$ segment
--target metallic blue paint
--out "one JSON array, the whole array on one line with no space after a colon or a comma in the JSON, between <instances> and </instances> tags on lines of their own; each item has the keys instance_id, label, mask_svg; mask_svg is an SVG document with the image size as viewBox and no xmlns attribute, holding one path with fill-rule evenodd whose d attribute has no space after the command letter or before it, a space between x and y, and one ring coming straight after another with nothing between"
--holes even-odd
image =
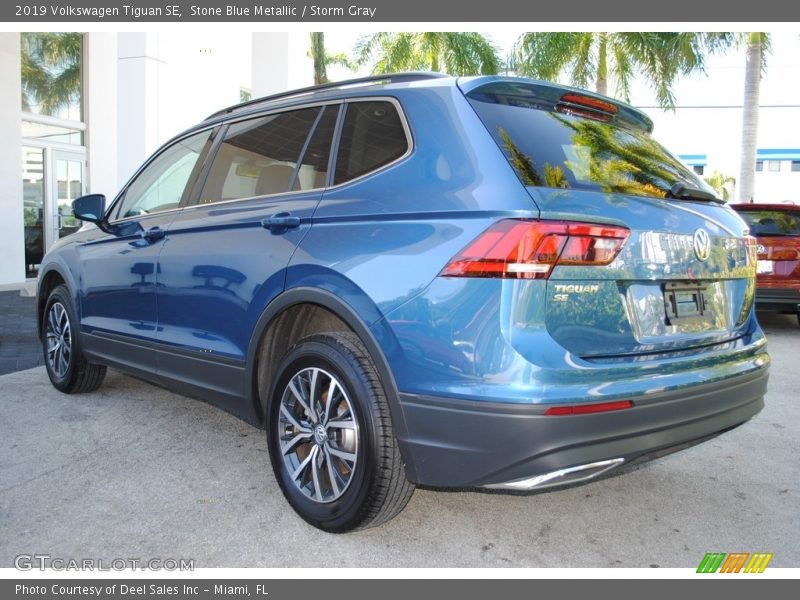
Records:
<instances>
[{"instance_id":1,"label":"metallic blue paint","mask_svg":"<svg viewBox=\"0 0 800 600\"><path fill-rule=\"evenodd\" d=\"M262 317L294 290L316 290L336 297L349 321L370 332L400 394L502 405L530 405L594 402L678 391L767 369L765 340L752 311L752 267L742 241L744 223L729 209L714 203L669 201L624 195L524 187L453 79L325 92L318 100L333 101L355 96L393 97L402 105L413 139L412 153L392 166L349 183L314 192L290 193L217 204L194 204L179 210L133 218L127 232L107 233L90 226L58 243L42 261L42 278L53 269L63 274L74 294L83 334L111 334L173 351L243 366L252 379ZM438 277L450 259L500 218L563 219L623 225L632 233L621 253L609 267L556 267L548 280L524 280ZM662 282L700 279L708 283L713 319L703 324L664 326ZM691 254L691 235L702 226L712 237L712 257L704 263ZM279 212L300 218L300 227L275 232L264 228L260 221ZM152 354L152 364L137 364L168 379L193 376L201 389L205 374L171 371ZM598 285L595 293L569 293L568 301L557 300L557 285ZM240 384L241 404L251 403L252 381ZM161 227L165 236L149 242L141 234L152 227Z\"/></svg>"}]
</instances>

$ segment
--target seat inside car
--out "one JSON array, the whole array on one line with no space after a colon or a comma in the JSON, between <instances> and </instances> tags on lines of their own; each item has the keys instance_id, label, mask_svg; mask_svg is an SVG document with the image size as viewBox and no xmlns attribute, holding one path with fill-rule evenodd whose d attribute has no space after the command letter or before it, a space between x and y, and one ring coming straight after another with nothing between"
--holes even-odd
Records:
<instances>
[{"instance_id":1,"label":"seat inside car","mask_svg":"<svg viewBox=\"0 0 800 600\"><path fill-rule=\"evenodd\" d=\"M275 163L263 167L258 179L255 190L256 195L259 196L285 192L289 190L289 186L295 170L293 166ZM299 189L297 180L295 182L294 189Z\"/></svg>"}]
</instances>

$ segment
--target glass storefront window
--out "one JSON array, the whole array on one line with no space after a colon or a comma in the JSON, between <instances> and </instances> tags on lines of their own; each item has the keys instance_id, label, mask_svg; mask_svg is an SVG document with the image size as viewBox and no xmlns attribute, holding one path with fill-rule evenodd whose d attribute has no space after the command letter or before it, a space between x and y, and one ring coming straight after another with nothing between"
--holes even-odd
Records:
<instances>
[{"instance_id":1,"label":"glass storefront window","mask_svg":"<svg viewBox=\"0 0 800 600\"><path fill-rule=\"evenodd\" d=\"M55 117L67 120L82 121L82 87L81 82L82 34L73 32L61 33L49 32L21 33L21 73L22 93L21 102L23 112Z\"/></svg>"},{"instance_id":2,"label":"glass storefront window","mask_svg":"<svg viewBox=\"0 0 800 600\"><path fill-rule=\"evenodd\" d=\"M51 142L57 142L81 146L83 145L83 133L82 129L64 127L50 124L27 121L22 121L22 135L24 138L35 139Z\"/></svg>"},{"instance_id":3,"label":"glass storefront window","mask_svg":"<svg viewBox=\"0 0 800 600\"><path fill-rule=\"evenodd\" d=\"M22 147L22 173L24 208L24 232L26 276L30 277L35 276L36 270L43 257L45 245L44 234L45 189L44 170L44 154L42 148Z\"/></svg>"}]
</instances>

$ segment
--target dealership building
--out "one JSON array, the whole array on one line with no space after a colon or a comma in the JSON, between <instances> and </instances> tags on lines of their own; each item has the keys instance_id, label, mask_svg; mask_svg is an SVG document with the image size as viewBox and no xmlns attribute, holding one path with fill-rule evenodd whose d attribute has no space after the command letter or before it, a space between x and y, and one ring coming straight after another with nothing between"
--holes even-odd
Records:
<instances>
[{"instance_id":1,"label":"dealership building","mask_svg":"<svg viewBox=\"0 0 800 600\"><path fill-rule=\"evenodd\" d=\"M143 161L166 140L220 108L254 97L312 84L313 76L308 33L219 33L206 29L176 33L134 32L46 33L40 34L0 33L0 204L4 217L0 222L0 285L21 284L35 275L43 253L59 238L76 230L79 224L71 215L71 201L84 193L104 193L110 200ZM693 106L670 113L646 108L656 123L655 135L699 173L707 175L716 169L735 176L739 164L736 150L741 122L741 107L726 105L715 111ZM800 101L791 98L778 107L762 107L756 180L756 201L800 201L800 131L785 124L800 122ZM800 70L791 64L794 81L800 80Z\"/></svg>"}]
</instances>

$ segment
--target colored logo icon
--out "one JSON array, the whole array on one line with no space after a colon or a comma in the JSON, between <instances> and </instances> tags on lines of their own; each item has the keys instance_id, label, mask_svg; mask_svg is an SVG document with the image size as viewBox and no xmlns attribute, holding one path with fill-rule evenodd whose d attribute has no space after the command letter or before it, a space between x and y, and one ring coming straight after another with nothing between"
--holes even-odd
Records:
<instances>
[{"instance_id":1,"label":"colored logo icon","mask_svg":"<svg viewBox=\"0 0 800 600\"><path fill-rule=\"evenodd\" d=\"M698 573L763 573L774 555L770 553L706 553L704 557L701 561L696 571Z\"/></svg>"}]
</instances>

